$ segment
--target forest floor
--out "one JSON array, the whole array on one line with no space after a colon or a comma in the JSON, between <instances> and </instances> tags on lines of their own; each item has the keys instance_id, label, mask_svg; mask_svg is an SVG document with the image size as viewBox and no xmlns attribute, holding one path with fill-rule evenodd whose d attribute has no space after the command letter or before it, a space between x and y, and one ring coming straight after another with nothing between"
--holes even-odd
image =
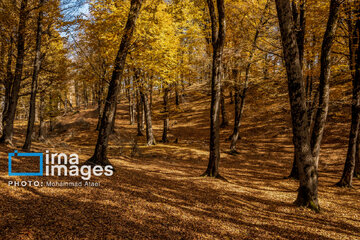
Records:
<instances>
[{"instance_id":1,"label":"forest floor","mask_svg":"<svg viewBox=\"0 0 360 240\"><path fill-rule=\"evenodd\" d=\"M190 239L360 239L360 180L355 179L353 190L333 187L341 176L346 153L350 111L348 107L331 104L329 121L322 148L319 175L319 194L321 214L293 206L297 193L298 181L283 178L290 173L293 155L289 106L286 93L275 96L265 92L260 99L255 97L254 89L250 89L241 130L242 139L238 143L239 156L229 155L229 143L225 140L231 132L233 120L233 106L226 100L230 126L221 131L221 173L228 181L200 177L206 168L208 159L209 113L210 99L203 86L195 85L186 89L182 104L175 112L174 106L171 116L169 137L171 142L150 147L145 146L145 137L136 137L136 126L129 125L127 100L119 104L116 125L116 133L111 136L109 158L117 172L111 177L92 177L91 181L100 183L100 187L20 187L8 186L8 181L32 180L49 181L81 181L80 177L9 177L7 171L7 153L19 148L24 140L25 122L16 122L14 147L1 146L0 177L0 239ZM54 132L50 134L46 142L34 142L32 151L39 152L49 150L53 152L77 153L82 163L92 155L97 136L96 128L97 116L93 108L59 118ZM157 140L161 141L162 129L161 111L162 107L161 98L155 98L153 107L154 129ZM138 152L133 154L134 141L138 141ZM25 162L22 167L31 169L30 163Z\"/></svg>"}]
</instances>

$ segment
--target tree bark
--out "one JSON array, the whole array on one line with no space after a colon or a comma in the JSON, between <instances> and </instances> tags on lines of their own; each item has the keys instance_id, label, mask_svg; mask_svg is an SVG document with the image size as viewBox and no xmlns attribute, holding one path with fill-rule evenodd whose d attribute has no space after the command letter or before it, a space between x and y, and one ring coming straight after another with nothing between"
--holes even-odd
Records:
<instances>
[{"instance_id":1,"label":"tree bark","mask_svg":"<svg viewBox=\"0 0 360 240\"><path fill-rule=\"evenodd\" d=\"M28 4L28 0L22 0L20 9L19 14L19 22L17 34L17 53L16 64L13 82L11 90L11 96L7 110L6 114L4 116L4 122L3 131L2 135L0 139L0 143L7 143L12 145L13 129L14 122L19 95L20 88L20 84L22 79L22 75L25 53L25 46L26 24L28 16L28 12L26 9Z\"/></svg>"},{"instance_id":2,"label":"tree bark","mask_svg":"<svg viewBox=\"0 0 360 240\"><path fill-rule=\"evenodd\" d=\"M98 117L98 121L96 129L97 131L98 129L99 131L102 118L102 114L103 104L103 87L104 78L101 78L99 82L98 88L97 91L97 102L98 106L97 107Z\"/></svg>"},{"instance_id":3,"label":"tree bark","mask_svg":"<svg viewBox=\"0 0 360 240\"><path fill-rule=\"evenodd\" d=\"M153 134L152 123L151 113L150 106L149 102L148 95L147 91L140 90L140 95L142 100L145 113L146 125L146 132L147 144L148 146L155 145L156 145L156 142Z\"/></svg>"},{"instance_id":4,"label":"tree bark","mask_svg":"<svg viewBox=\"0 0 360 240\"><path fill-rule=\"evenodd\" d=\"M306 20L305 15L306 11L305 10L305 0L300 0L300 4L299 9L295 1L292 1L292 14L295 27L297 31L296 32L296 38L299 54L299 59L301 67L302 70L303 68L304 49L305 35ZM294 150L294 155L292 169L288 178L299 179L299 174L296 156L295 151L297 150ZM294 143L293 141L294 145L295 147L295 141Z\"/></svg>"},{"instance_id":5,"label":"tree bark","mask_svg":"<svg viewBox=\"0 0 360 240\"><path fill-rule=\"evenodd\" d=\"M168 143L169 141L167 137L167 133L169 128L169 113L168 100L169 88L166 86L164 86L164 94L163 98L164 108L164 112L163 129L162 142L164 143Z\"/></svg>"},{"instance_id":6,"label":"tree bark","mask_svg":"<svg viewBox=\"0 0 360 240\"><path fill-rule=\"evenodd\" d=\"M359 42L358 42L355 54L355 75L353 79L353 86L352 117L348 148L347 155L343 172L342 176L340 180L337 184L337 186L344 187L352 187L352 183L356 162L356 151L359 132L360 116L360 46ZM354 37L359 39L360 35L360 9L357 9L357 17Z\"/></svg>"},{"instance_id":7,"label":"tree bark","mask_svg":"<svg viewBox=\"0 0 360 240\"><path fill-rule=\"evenodd\" d=\"M141 124L142 122L142 106L141 108L142 101L139 92L139 90L136 90L136 109L137 115L136 113L137 121L137 136L143 136Z\"/></svg>"},{"instance_id":8,"label":"tree bark","mask_svg":"<svg viewBox=\"0 0 360 240\"><path fill-rule=\"evenodd\" d=\"M131 0L130 10L123 34L119 50L116 58L114 64L114 68L109 86L108 93L105 104L101 123L97 143L95 148L94 155L84 164L91 165L106 165L110 164L110 163L107 157L108 144L109 136L111 132L111 127L115 113L115 106L117 102L118 95L121 87L121 81L123 72L125 65L127 53L131 43L131 39L133 35L135 29L136 21L140 11L143 0Z\"/></svg>"},{"instance_id":9,"label":"tree bark","mask_svg":"<svg viewBox=\"0 0 360 240\"><path fill-rule=\"evenodd\" d=\"M221 113L222 119L220 127L223 128L227 127L229 124L227 115L226 111L225 100L224 91L222 87L221 92L221 104L220 102L221 108Z\"/></svg>"},{"instance_id":10,"label":"tree bark","mask_svg":"<svg viewBox=\"0 0 360 240\"><path fill-rule=\"evenodd\" d=\"M45 112L44 114L45 108L45 104L44 93L41 93L40 95L39 112L39 127L38 136L38 140L43 141L45 138Z\"/></svg>"},{"instance_id":11,"label":"tree bark","mask_svg":"<svg viewBox=\"0 0 360 240\"><path fill-rule=\"evenodd\" d=\"M33 70L31 89L30 104L28 122L26 135L25 142L22 148L24 150L29 150L31 146L33 132L34 132L35 117L36 105L36 98L38 86L38 76L40 71L41 61L42 29L43 10L40 10L39 14L38 15L37 24L36 41L35 54ZM41 9L44 3L44 0L39 0L39 8Z\"/></svg>"},{"instance_id":12,"label":"tree bark","mask_svg":"<svg viewBox=\"0 0 360 240\"><path fill-rule=\"evenodd\" d=\"M293 130L295 150L299 173L300 183L297 198L295 202L298 206L308 207L316 211L320 210L318 199L318 175L315 160L312 156L310 145L310 134L308 130L308 122L306 102L306 96L301 64L299 54L299 50L294 29L294 25L291 11L290 0L276 0L276 5L281 35L284 56L287 73L289 93Z\"/></svg>"},{"instance_id":13,"label":"tree bark","mask_svg":"<svg viewBox=\"0 0 360 240\"><path fill-rule=\"evenodd\" d=\"M360 145L359 147L360 143L359 144L360 140L359 136L358 135L356 146L356 149L355 164L354 172L353 177L358 178L360 178L360 155L359 157L360 151Z\"/></svg>"},{"instance_id":14,"label":"tree bark","mask_svg":"<svg viewBox=\"0 0 360 240\"><path fill-rule=\"evenodd\" d=\"M330 90L329 81L331 74L331 49L334 42L339 15L340 7L342 0L331 0L330 11L328 20L327 27L323 40L321 54L321 68L319 84L319 106L317 111L314 125L312 133L311 142L312 154L315 160L316 167L318 167L320 148L324 130L325 128L328 113L329 103L329 96Z\"/></svg>"},{"instance_id":15,"label":"tree bark","mask_svg":"<svg viewBox=\"0 0 360 240\"><path fill-rule=\"evenodd\" d=\"M14 52L13 45L14 40L12 34L10 37L10 44L8 52L6 68L6 76L4 82L5 93L3 110L2 119L2 126L4 126L5 122L5 117L7 113L9 104L10 104L11 91L11 87L13 82L12 63L13 57Z\"/></svg>"},{"instance_id":16,"label":"tree bark","mask_svg":"<svg viewBox=\"0 0 360 240\"><path fill-rule=\"evenodd\" d=\"M221 177L219 174L220 148L220 128L219 123L221 90L222 66L222 58L226 34L226 28L225 9L224 0L216 0L218 14L216 14L213 0L207 0L211 22L212 34L213 60L212 63L211 86L211 98L210 121L210 145L209 143L210 150L209 161L208 166L206 170L203 174L203 176L216 177Z\"/></svg>"}]
</instances>

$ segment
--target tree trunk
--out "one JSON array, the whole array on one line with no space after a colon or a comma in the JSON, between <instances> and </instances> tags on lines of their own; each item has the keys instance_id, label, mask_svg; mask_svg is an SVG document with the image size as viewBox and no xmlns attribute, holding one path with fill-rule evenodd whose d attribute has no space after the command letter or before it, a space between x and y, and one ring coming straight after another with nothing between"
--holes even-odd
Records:
<instances>
[{"instance_id":1,"label":"tree trunk","mask_svg":"<svg viewBox=\"0 0 360 240\"><path fill-rule=\"evenodd\" d=\"M235 90L235 113L234 130L231 136L231 140L230 149L231 153L235 154L238 153L236 149L236 144L238 140L239 136L239 132L241 124L242 115L244 110L245 100L247 90L248 86L248 68L247 70L244 86L242 93L241 94L240 85L240 81L237 82ZM239 77L236 78L239 79Z\"/></svg>"},{"instance_id":2,"label":"tree trunk","mask_svg":"<svg viewBox=\"0 0 360 240\"><path fill-rule=\"evenodd\" d=\"M175 100L176 106L179 106L180 104L180 98L179 94L178 83L175 83Z\"/></svg>"},{"instance_id":3,"label":"tree trunk","mask_svg":"<svg viewBox=\"0 0 360 240\"><path fill-rule=\"evenodd\" d=\"M142 101L139 92L139 90L136 90L136 109L137 115L136 113L137 121L137 136L144 136L142 132L142 126L141 128L142 118L142 109L141 104L142 106Z\"/></svg>"},{"instance_id":4,"label":"tree trunk","mask_svg":"<svg viewBox=\"0 0 360 240\"><path fill-rule=\"evenodd\" d=\"M167 133L169 128L169 115L168 98L169 89L166 85L164 88L163 104L164 102L164 112L163 129L162 142L164 143L168 143L169 141L167 137Z\"/></svg>"},{"instance_id":5,"label":"tree trunk","mask_svg":"<svg viewBox=\"0 0 360 240\"><path fill-rule=\"evenodd\" d=\"M152 122L150 106L148 98L148 94L146 91L140 90L140 94L143 104L145 113L146 125L146 132L147 144L148 146L155 145L157 144L153 135Z\"/></svg>"},{"instance_id":6,"label":"tree trunk","mask_svg":"<svg viewBox=\"0 0 360 240\"><path fill-rule=\"evenodd\" d=\"M36 43L35 52L35 56L33 70L31 89L30 104L29 112L28 123L25 142L22 148L24 150L29 150L31 146L33 132L34 130L35 119L36 103L36 99L38 84L38 76L40 71L41 61L41 48L42 40L41 42L42 34L42 26L43 12L41 9L38 16L37 23ZM39 0L39 4L40 10L43 5L44 4L44 0Z\"/></svg>"},{"instance_id":7,"label":"tree trunk","mask_svg":"<svg viewBox=\"0 0 360 240\"><path fill-rule=\"evenodd\" d=\"M355 164L354 172L353 177L358 178L360 178L360 155L359 157L360 151L360 139L358 135L356 146L356 149Z\"/></svg>"},{"instance_id":8,"label":"tree trunk","mask_svg":"<svg viewBox=\"0 0 360 240\"><path fill-rule=\"evenodd\" d=\"M329 103L329 94L330 90L329 81L331 73L331 49L334 42L338 20L340 7L342 0L331 0L330 11L326 31L323 39L321 55L321 68L319 84L319 106L317 110L315 121L312 133L311 142L312 154L315 159L316 167L318 167L320 148L324 130L325 128L328 113Z\"/></svg>"},{"instance_id":9,"label":"tree trunk","mask_svg":"<svg viewBox=\"0 0 360 240\"><path fill-rule=\"evenodd\" d=\"M89 100L88 96L87 85L85 81L83 81L83 97L85 109L87 109L89 104Z\"/></svg>"},{"instance_id":10,"label":"tree trunk","mask_svg":"<svg viewBox=\"0 0 360 240\"><path fill-rule=\"evenodd\" d=\"M20 84L22 79L22 75L25 53L25 43L26 27L26 23L28 16L28 12L26 9L28 4L28 0L22 0L19 15L19 22L17 34L17 55L15 71L14 78L11 91L11 96L6 114L4 116L4 123L3 132L0 141L2 143L7 143L12 144L13 130L14 121L15 117L16 109L18 101L20 88Z\"/></svg>"},{"instance_id":11,"label":"tree trunk","mask_svg":"<svg viewBox=\"0 0 360 240\"><path fill-rule=\"evenodd\" d=\"M298 206L303 206L308 207L316 211L320 210L318 199L318 175L315 160L312 156L310 145L310 134L308 130L308 122L306 102L306 96L301 64L299 56L299 52L291 10L290 1L288 0L276 0L276 4L282 42L284 58L287 72L289 93L293 130L295 150L299 173L300 185L297 198L295 202Z\"/></svg>"},{"instance_id":12,"label":"tree trunk","mask_svg":"<svg viewBox=\"0 0 360 240\"><path fill-rule=\"evenodd\" d=\"M234 130L231 136L231 142L230 149L231 153L238 153L236 149L236 145L239 135L239 130L240 128L242 115L244 110L246 94L247 92L250 73L252 62L256 49L257 42L260 32L261 29L267 21L264 18L269 7L270 3L270 1L268 0L266 3L263 14L261 17L259 24L256 28L256 29L252 44L252 48L251 48L248 60L248 62L245 69L245 78L244 87L242 93L240 93L240 83L239 81L236 85L236 98L237 98L235 106L235 113ZM239 77L239 76L235 77L238 81ZM241 104L239 100L239 99L241 98Z\"/></svg>"},{"instance_id":13,"label":"tree trunk","mask_svg":"<svg viewBox=\"0 0 360 240\"><path fill-rule=\"evenodd\" d=\"M98 121L96 129L97 131L98 129L99 131L102 118L102 114L103 104L103 86L104 79L102 78L101 78L99 83L98 90L96 96L97 94L97 105Z\"/></svg>"},{"instance_id":14,"label":"tree trunk","mask_svg":"<svg viewBox=\"0 0 360 240\"><path fill-rule=\"evenodd\" d=\"M134 116L133 105L133 101L131 89L131 84L129 79L127 79L126 82L126 87L125 89L129 104L129 115L130 125L133 125L134 123Z\"/></svg>"},{"instance_id":15,"label":"tree trunk","mask_svg":"<svg viewBox=\"0 0 360 240\"><path fill-rule=\"evenodd\" d=\"M92 165L106 165L110 164L110 163L107 157L108 144L109 136L111 132L111 127L115 113L115 108L120 88L122 76L125 65L127 53L131 43L131 39L135 28L136 20L139 14L142 4L142 0L131 0L130 10L118 53L114 63L114 68L111 80L109 86L108 93L105 104L102 118L97 142L95 149L94 154L85 164Z\"/></svg>"},{"instance_id":16,"label":"tree trunk","mask_svg":"<svg viewBox=\"0 0 360 240\"><path fill-rule=\"evenodd\" d=\"M227 127L229 124L227 115L226 110L225 101L225 97L223 91L224 93L223 87L221 90L221 101L220 103L221 107L221 111L222 121L220 127L223 128Z\"/></svg>"},{"instance_id":17,"label":"tree trunk","mask_svg":"<svg viewBox=\"0 0 360 240\"><path fill-rule=\"evenodd\" d=\"M300 0L300 5L299 10L295 1L292 1L292 13L294 24L297 30L296 33L296 39L298 48L300 65L302 70L303 68L304 49L305 33L306 20L305 15L305 0ZM294 148L294 155L292 169L288 178L291 178L299 180L299 174L297 160L296 150ZM295 140L293 137L293 143L295 148Z\"/></svg>"},{"instance_id":18,"label":"tree trunk","mask_svg":"<svg viewBox=\"0 0 360 240\"><path fill-rule=\"evenodd\" d=\"M44 93L41 93L40 95L39 112L39 125L38 140L43 141L45 138L45 121L44 117L45 104Z\"/></svg>"},{"instance_id":19,"label":"tree trunk","mask_svg":"<svg viewBox=\"0 0 360 240\"><path fill-rule=\"evenodd\" d=\"M115 133L116 119L117 110L118 106L117 107L118 103L116 103L115 108L114 115L111 125L111 133Z\"/></svg>"},{"instance_id":20,"label":"tree trunk","mask_svg":"<svg viewBox=\"0 0 360 240\"><path fill-rule=\"evenodd\" d=\"M11 91L11 87L13 82L12 63L14 51L13 46L13 42L14 40L12 34L10 37L10 44L8 52L6 68L6 75L4 83L5 93L2 116L2 126L4 126L5 122L5 117L8 111L9 103L10 105Z\"/></svg>"},{"instance_id":21,"label":"tree trunk","mask_svg":"<svg viewBox=\"0 0 360 240\"><path fill-rule=\"evenodd\" d=\"M356 163L356 151L359 131L360 117L360 44L357 44L355 55L356 60L355 61L355 75L353 79L353 90L352 113L352 119L349 140L348 150L344 168L343 173L341 179L337 184L337 186L344 187L351 187ZM357 17L354 37L359 39L360 35L360 19ZM360 11L358 8L357 11L358 16L360 15ZM356 167L359 168L359 166Z\"/></svg>"},{"instance_id":22,"label":"tree trunk","mask_svg":"<svg viewBox=\"0 0 360 240\"><path fill-rule=\"evenodd\" d=\"M222 177L219 174L220 148L220 130L219 121L220 109L221 87L222 73L221 75L222 67L222 58L224 45L225 41L226 31L225 9L224 0L216 0L218 14L216 14L213 0L207 0L211 22L212 34L213 58L212 66L211 85L211 98L210 121L210 145L209 143L210 151L208 167L202 176L218 177Z\"/></svg>"}]
</instances>

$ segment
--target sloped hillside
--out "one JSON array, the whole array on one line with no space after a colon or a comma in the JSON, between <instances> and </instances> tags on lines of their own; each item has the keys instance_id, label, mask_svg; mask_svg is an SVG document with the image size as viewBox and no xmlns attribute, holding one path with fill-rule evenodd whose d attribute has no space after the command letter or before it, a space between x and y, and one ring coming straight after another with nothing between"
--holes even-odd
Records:
<instances>
[{"instance_id":1,"label":"sloped hillside","mask_svg":"<svg viewBox=\"0 0 360 240\"><path fill-rule=\"evenodd\" d=\"M208 158L209 112L210 99L205 86L197 84L186 89L181 106L177 109L172 105L169 137L171 142L150 147L145 146L145 137L136 137L136 126L129 125L127 103L124 98L119 105L115 131L110 140L109 158L117 172L111 177L93 177L90 181L100 183L100 187L14 187L8 185L8 181L34 180L34 177L9 177L7 173L7 152L12 152L15 148L1 146L0 177L0 239L7 239L360 239L360 180L355 180L353 189L341 189L333 186L340 178L346 152L349 109L332 102L329 122L325 135L325 142L322 149L319 179L319 195L322 212L317 214L305 209L294 207L292 203L296 197L297 181L284 179L291 169L293 147L291 139L290 114L286 92L275 96L268 92L262 92L261 101L258 97L259 91L255 86L250 89L241 130L241 139L238 144L239 156L229 155L229 143L226 139L232 131L233 105L226 99L230 126L221 131L221 156L220 171L227 181L199 177L206 168ZM82 163L92 155L97 136L96 128L97 114L93 108L59 118L57 123L45 142L34 142L33 152L43 152L47 149L53 152L77 153ZM157 140L161 139L162 129L161 108L161 97L155 97L153 106L154 130ZM15 146L20 146L24 138L25 123L18 122L16 126ZM42 177L43 181L82 181L77 177Z\"/></svg>"}]
</instances>

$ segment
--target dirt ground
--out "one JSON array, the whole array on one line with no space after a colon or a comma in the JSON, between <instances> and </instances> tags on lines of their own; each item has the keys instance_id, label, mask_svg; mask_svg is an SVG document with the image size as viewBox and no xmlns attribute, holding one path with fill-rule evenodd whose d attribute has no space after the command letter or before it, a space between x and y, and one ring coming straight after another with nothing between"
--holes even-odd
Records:
<instances>
[{"instance_id":1,"label":"dirt ground","mask_svg":"<svg viewBox=\"0 0 360 240\"><path fill-rule=\"evenodd\" d=\"M0 239L229 239L360 239L360 180L355 178L353 190L333 187L341 176L346 153L349 124L349 109L331 105L329 121L321 154L319 174L319 194L321 213L317 214L309 210L296 207L292 204L296 197L297 181L285 179L291 168L293 153L289 108L286 94L278 96L268 96L266 101L252 97L252 90L245 110L241 132L242 137L238 144L239 156L228 155L229 143L225 140L231 132L233 120L233 106L226 99L230 126L222 131L220 172L228 181L200 177L207 165L208 157L209 113L210 97L198 86L192 86L186 92L180 108L172 111L168 144L159 143L152 147L145 146L145 137L136 137L136 125L129 126L127 101L123 100L119 107L115 134L111 135L109 159L117 170L112 177L93 177L91 181L100 183L100 187L20 187L8 186L8 181L32 180L47 181L81 181L80 177L8 177L7 153L19 148L24 140L25 122L16 122L15 147L1 146L0 177ZM54 152L77 153L82 163L92 155L97 136L95 129L97 118L93 108L60 118L58 126L45 142L34 142L33 152L43 152L47 149ZM162 140L161 102L155 101L153 106L154 130L157 140ZM138 142L138 151L133 152L134 142ZM30 163L24 162L24 168L31 168ZM333 112L339 108L340 114Z\"/></svg>"}]
</instances>

